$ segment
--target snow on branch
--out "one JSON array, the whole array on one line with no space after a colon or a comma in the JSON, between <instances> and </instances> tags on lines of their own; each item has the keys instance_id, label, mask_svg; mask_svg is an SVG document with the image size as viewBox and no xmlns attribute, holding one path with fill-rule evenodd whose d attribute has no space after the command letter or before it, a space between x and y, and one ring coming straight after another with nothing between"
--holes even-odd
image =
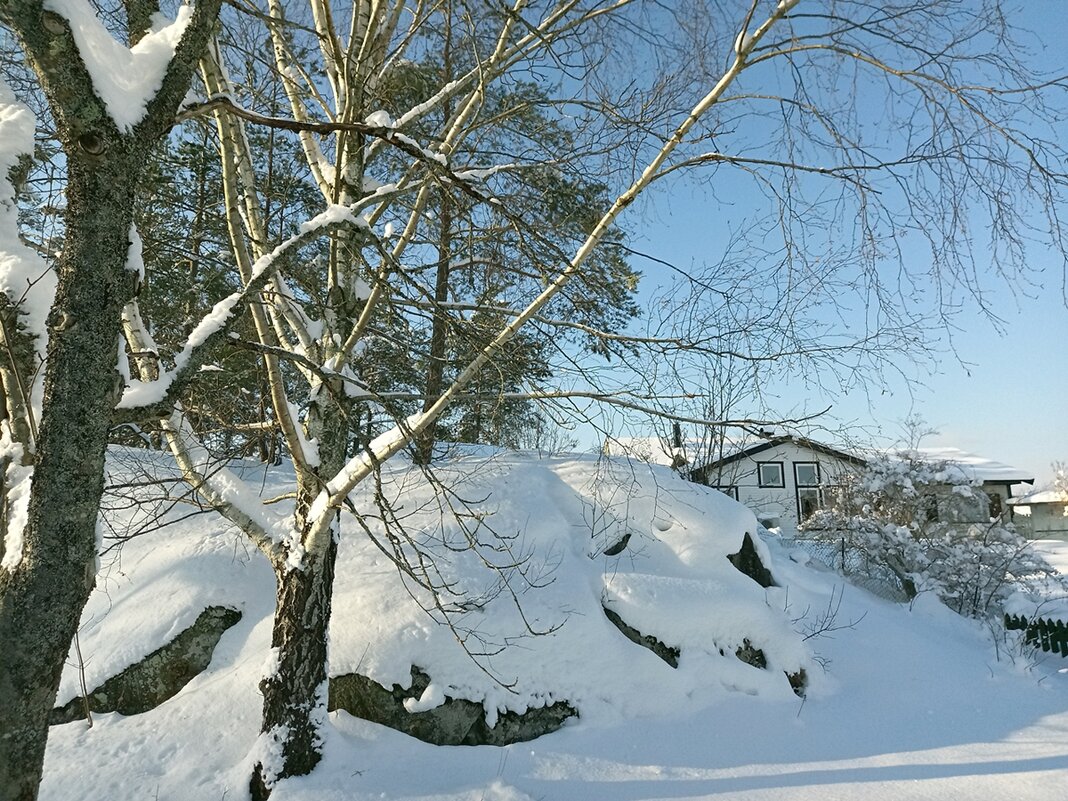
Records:
<instances>
[{"instance_id":1,"label":"snow on branch","mask_svg":"<svg viewBox=\"0 0 1068 801\"><path fill-rule=\"evenodd\" d=\"M175 54L176 49L193 16L193 8L187 5L178 6L176 18L172 21L157 13L149 32L130 49L116 40L100 21L88 0L45 0L44 7L66 19L80 55L91 78L96 93L120 130L130 131L144 118L150 102L162 87L165 74Z\"/></svg>"},{"instance_id":2,"label":"snow on branch","mask_svg":"<svg viewBox=\"0 0 1068 801\"><path fill-rule=\"evenodd\" d=\"M269 559L279 558L283 552L282 545L291 529L285 516L276 514L268 510L256 491L246 482L229 469L214 463L208 451L200 445L181 409L176 409L168 419L163 420L163 430L169 446L185 479L208 504L227 519L239 527Z\"/></svg>"},{"instance_id":3,"label":"snow on branch","mask_svg":"<svg viewBox=\"0 0 1068 801\"><path fill-rule=\"evenodd\" d=\"M340 206L330 206L320 215L301 225L300 231L254 262L250 279L243 289L218 302L191 332L183 348L175 357L175 369L162 372L158 379L150 381L132 380L116 407L115 421L126 422L147 417L168 415L179 394L200 369L211 347L222 339L239 316L267 285L283 257L315 238L334 230L349 226L365 227L366 223L353 215L350 209Z\"/></svg>"},{"instance_id":4,"label":"snow on branch","mask_svg":"<svg viewBox=\"0 0 1068 801\"><path fill-rule=\"evenodd\" d=\"M44 361L47 336L46 320L55 295L56 277L50 267L38 253L24 244L19 235L16 190L9 177L33 153L35 121L32 112L15 98L9 87L0 81L0 289L17 314L5 319L2 339L10 345L10 340L17 332L6 328L25 326L25 331L34 338L35 359L39 363ZM22 365L29 373L18 376L16 383L21 385L22 403L26 405L26 414L31 415L30 427L34 428L32 419L39 419L43 390L43 372L34 365Z\"/></svg>"}]
</instances>

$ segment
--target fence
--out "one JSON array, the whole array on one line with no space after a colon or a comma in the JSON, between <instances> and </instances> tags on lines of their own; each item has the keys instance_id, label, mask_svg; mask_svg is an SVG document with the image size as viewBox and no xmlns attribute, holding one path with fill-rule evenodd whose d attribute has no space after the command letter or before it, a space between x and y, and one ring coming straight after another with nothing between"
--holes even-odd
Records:
<instances>
[{"instance_id":1,"label":"fence","mask_svg":"<svg viewBox=\"0 0 1068 801\"><path fill-rule=\"evenodd\" d=\"M1068 657L1068 624L1061 620L1042 618L1028 618L1018 615L1012 615L1006 614L1004 618L1006 629L1015 630L1023 630L1025 634L1025 640L1046 652L1058 653L1063 657Z\"/></svg>"},{"instance_id":2,"label":"fence","mask_svg":"<svg viewBox=\"0 0 1068 801\"><path fill-rule=\"evenodd\" d=\"M871 561L863 551L848 546L845 540L820 540L781 538L786 547L795 547L804 551L812 558L848 577L851 583L885 599L901 603L909 601L909 597L895 574L884 566Z\"/></svg>"}]
</instances>

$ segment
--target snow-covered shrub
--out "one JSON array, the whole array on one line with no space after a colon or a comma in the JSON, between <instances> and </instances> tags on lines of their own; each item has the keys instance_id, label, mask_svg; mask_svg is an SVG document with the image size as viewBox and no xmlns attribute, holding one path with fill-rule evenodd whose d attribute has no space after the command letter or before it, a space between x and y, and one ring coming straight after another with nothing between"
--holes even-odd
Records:
<instances>
[{"instance_id":1,"label":"snow-covered shrub","mask_svg":"<svg viewBox=\"0 0 1068 801\"><path fill-rule=\"evenodd\" d=\"M1009 594L1039 582L1055 572L1010 522L989 515L989 500L977 482L952 462L925 460L913 451L870 459L863 471L843 477L840 486L831 494L829 507L816 513L801 527L805 536L815 539L841 541L864 554L870 562L893 571L910 597L921 591L934 591L951 608L963 615L980 617L997 612Z\"/></svg>"}]
</instances>

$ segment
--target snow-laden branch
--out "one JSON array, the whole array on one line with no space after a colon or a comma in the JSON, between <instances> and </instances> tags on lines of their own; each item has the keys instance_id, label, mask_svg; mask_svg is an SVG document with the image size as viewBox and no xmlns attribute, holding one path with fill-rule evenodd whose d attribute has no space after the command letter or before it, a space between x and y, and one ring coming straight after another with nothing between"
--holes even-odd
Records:
<instances>
[{"instance_id":1,"label":"snow-laden branch","mask_svg":"<svg viewBox=\"0 0 1068 801\"><path fill-rule=\"evenodd\" d=\"M283 556L283 543L290 528L284 518L267 510L255 490L230 470L214 463L209 453L197 440L180 406L176 403L160 421L161 429L185 481L209 504L248 535L261 551L272 560ZM141 316L136 301L131 301L123 311L123 328L126 339L134 353L137 371L142 380L149 381L160 374L156 344ZM119 372L128 375L130 367L120 346Z\"/></svg>"},{"instance_id":2,"label":"snow-laden branch","mask_svg":"<svg viewBox=\"0 0 1068 801\"><path fill-rule=\"evenodd\" d=\"M219 465L201 445L180 408L176 408L170 417L162 421L163 433L185 481L214 509L235 525L273 562L285 556L285 544L292 527L289 516L275 513L268 509L259 495L250 485L229 469Z\"/></svg>"},{"instance_id":3,"label":"snow-laden branch","mask_svg":"<svg viewBox=\"0 0 1068 801\"><path fill-rule=\"evenodd\" d=\"M8 421L16 427L16 437L33 451L43 394L43 372L37 367L44 362L47 340L46 319L54 299L56 284L55 274L42 256L23 243L19 234L16 192L9 176L33 155L35 121L33 113L16 99L8 87L0 81L0 293L7 297L0 312L0 341L3 351L4 368L2 374ZM32 356L25 364L17 355L16 339L22 326L33 341ZM25 436L17 431L22 426L26 427Z\"/></svg>"},{"instance_id":4,"label":"snow-laden branch","mask_svg":"<svg viewBox=\"0 0 1068 801\"><path fill-rule=\"evenodd\" d=\"M269 283L273 273L285 256L312 240L328 232L350 226L361 227L365 224L344 207L333 206L300 227L300 231L257 260L253 265L250 279L243 289L218 302L192 331L182 349L175 357L175 369L162 372L158 379L148 382L133 379L117 405L115 419L117 423L167 415L181 392L204 363L211 348L223 339L239 316Z\"/></svg>"}]
</instances>

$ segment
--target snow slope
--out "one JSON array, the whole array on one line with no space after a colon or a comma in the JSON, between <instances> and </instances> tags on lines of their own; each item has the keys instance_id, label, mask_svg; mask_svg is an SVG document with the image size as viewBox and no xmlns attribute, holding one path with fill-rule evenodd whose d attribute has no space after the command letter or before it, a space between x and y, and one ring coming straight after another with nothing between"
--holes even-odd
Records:
<instances>
[{"instance_id":1,"label":"snow slope","mask_svg":"<svg viewBox=\"0 0 1068 801\"><path fill-rule=\"evenodd\" d=\"M342 713L332 713L324 760L311 777L281 783L277 799L561 799L743 798L748 799L1048 799L1058 797L1068 780L1068 665L1028 655L923 597L910 609L871 596L770 542L761 547L780 586L764 591L725 560L755 524L749 512L721 494L681 481L665 469L593 457L558 458L475 450L450 460L435 471L447 494L400 461L383 475L383 491L419 547L443 556L440 576L478 600L453 618L472 645L512 644L480 664L516 690L503 690L401 588L394 566L345 520L331 640L332 674L358 669L385 684L407 684L412 663L429 673L441 693L485 701L488 715L566 698L581 710L581 719L538 741L505 747L434 747ZM191 622L205 605L224 602L243 609L243 620L223 636L209 669L161 707L139 716L99 715L92 729L79 722L52 728L42 799L241 799L258 727L259 699L256 686L269 650L273 587L267 564L217 518L201 515L131 541L106 565L84 618L81 642L90 687L153 650ZM682 649L678 671L623 638L603 617L604 602L634 626ZM484 551L502 570L479 569L471 552L449 550L469 535L491 544L490 530L509 538L509 552ZM752 669L731 655L744 638L766 649L771 670ZM782 672L800 667L811 676L804 701L793 696ZM274 494L287 483L284 471L263 475L264 495ZM76 671L67 671L59 702L78 694ZM618 558L601 554L625 532L632 538ZM525 637L519 609L534 629L558 628L550 635ZM517 555L536 588L507 568ZM440 512L450 504L461 512L460 520ZM370 520L372 534L385 534L381 521Z\"/></svg>"}]
</instances>

